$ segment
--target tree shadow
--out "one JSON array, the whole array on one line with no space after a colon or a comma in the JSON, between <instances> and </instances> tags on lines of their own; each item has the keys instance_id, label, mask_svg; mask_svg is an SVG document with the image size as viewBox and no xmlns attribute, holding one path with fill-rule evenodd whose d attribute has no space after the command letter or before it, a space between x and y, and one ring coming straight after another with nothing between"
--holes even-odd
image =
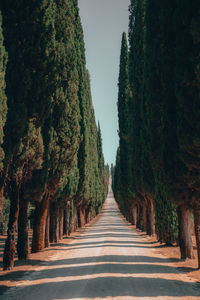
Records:
<instances>
[{"instance_id":1,"label":"tree shadow","mask_svg":"<svg viewBox=\"0 0 200 300\"><path fill-rule=\"evenodd\" d=\"M157 274L176 274L185 273L187 268L184 268L184 270L169 266L165 265L156 265L156 263L169 263L169 259L155 257L141 256L126 256L106 255L108 256L91 257L87 257L59 260L47 262L43 262L42 266L50 267L55 266L61 266L58 268L53 268L36 271L34 271L34 277L33 281L46 278L51 278L71 276L83 276L92 274L94 275L106 273L115 274ZM15 271L17 272L8 273L0 277L0 281L4 281L8 280L13 281L17 281L21 280L23 276L27 274L26 272L22 271ZM191 272L191 268L189 268L188 272ZM61 267L66 265L69 267ZM76 266L69 266L74 265Z\"/></svg>"},{"instance_id":2,"label":"tree shadow","mask_svg":"<svg viewBox=\"0 0 200 300\"><path fill-rule=\"evenodd\" d=\"M124 246L130 245L130 247L135 247L135 245L152 245L156 243L157 242L147 242L129 241L121 241L105 240L107 241L90 242L77 243L69 244L59 243L51 244L51 248L52 247L60 246L64 248L68 248L82 246L86 246L103 244L102 248L103 247L107 245L106 244L112 245L112 244L119 247Z\"/></svg>"},{"instance_id":3,"label":"tree shadow","mask_svg":"<svg viewBox=\"0 0 200 300\"><path fill-rule=\"evenodd\" d=\"M15 291L15 300L24 299L46 299L50 300L61 299L94 298L121 297L160 297L164 296L173 297L185 297L194 296L198 297L200 289L199 284L184 282L177 280L154 278L134 277L121 277L107 276L105 277L88 279L64 281L60 282L43 283L21 288L16 286ZM6 295L2 300L7 300ZM34 294L34 298L30 296Z\"/></svg>"},{"instance_id":4,"label":"tree shadow","mask_svg":"<svg viewBox=\"0 0 200 300\"><path fill-rule=\"evenodd\" d=\"M99 233L97 234L85 234L87 235L79 236L79 235L73 238L74 240L78 240L89 239L87 238L91 239L95 239L104 237L104 238L108 237L117 238L122 238L122 234L114 233ZM141 239L139 238L143 237L148 235L135 235L132 233L128 233L124 234L123 232L123 238L136 239ZM67 237L63 238L66 239L67 239ZM70 240L70 237L69 238Z\"/></svg>"}]
</instances>

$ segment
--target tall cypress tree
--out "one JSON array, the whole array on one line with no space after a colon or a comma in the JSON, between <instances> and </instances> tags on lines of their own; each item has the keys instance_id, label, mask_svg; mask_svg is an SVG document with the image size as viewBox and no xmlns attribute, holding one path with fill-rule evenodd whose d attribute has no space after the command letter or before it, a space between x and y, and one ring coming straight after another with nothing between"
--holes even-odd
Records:
<instances>
[{"instance_id":1,"label":"tall cypress tree","mask_svg":"<svg viewBox=\"0 0 200 300\"><path fill-rule=\"evenodd\" d=\"M190 4L186 1L177 1L174 16L175 48L175 69L174 73L175 79L175 93L177 101L177 133L180 150L178 154L182 167L178 169L178 174L181 179L179 185L184 191L183 195L184 199L184 205L189 208L192 207L194 211L195 226L197 246L199 267L200 269L200 216L199 193L199 177L200 173L199 162L200 128L199 118L200 110L199 101L200 83L199 79L200 71L199 56L200 58L200 47L199 33L200 35L199 1L193 0Z\"/></svg>"},{"instance_id":2,"label":"tall cypress tree","mask_svg":"<svg viewBox=\"0 0 200 300\"><path fill-rule=\"evenodd\" d=\"M4 40L2 30L2 16L0 11L0 80L1 84L0 91L0 232L2 235L3 227L3 216L2 212L3 198L3 175L2 177L3 167L4 153L2 145L3 143L4 134L4 130L3 129L6 121L7 109L7 100L5 92L6 85L5 80L5 76L7 61L7 54L5 50L4 44Z\"/></svg>"},{"instance_id":3,"label":"tall cypress tree","mask_svg":"<svg viewBox=\"0 0 200 300\"><path fill-rule=\"evenodd\" d=\"M168 168L165 168L166 158L164 151L165 151L166 143L170 142L166 134L170 129L167 125L167 120L165 116L166 110L166 105L170 108L168 101L173 102L174 95L172 89L172 83L171 79L173 75L172 63L173 59L173 31L170 16L173 15L174 3L173 1L165 1L164 5L157 1L146 2L146 39L145 62L145 94L147 108L148 126L148 135L149 133L151 143L150 148L150 158L155 180L155 201L156 223L157 231L160 241L170 243L176 239L177 229L177 218L174 205L169 199L169 186L168 181L169 177L166 172ZM173 118L175 116L171 115L169 116Z\"/></svg>"},{"instance_id":4,"label":"tall cypress tree","mask_svg":"<svg viewBox=\"0 0 200 300\"><path fill-rule=\"evenodd\" d=\"M52 1L40 1L25 3L22 1L13 2L8 0L1 2L3 17L3 27L5 38L5 45L9 55L7 77L8 116L6 126L6 137L4 145L4 149L6 154L4 165L4 176L10 178L6 187L11 201L9 222L8 227L8 236L5 247L4 258L4 269L12 268L15 254L15 242L16 228L19 210L20 191L22 183L31 177L32 171L41 167L41 158L43 154L43 146L37 148L37 145L42 144L40 126L43 124L52 104L51 92L54 86L55 72L50 72L51 68L54 64L53 50L55 33L53 25L53 10Z\"/></svg>"},{"instance_id":5,"label":"tall cypress tree","mask_svg":"<svg viewBox=\"0 0 200 300\"><path fill-rule=\"evenodd\" d=\"M76 13L73 3L69 3L65 0L55 1L55 8L54 15L55 19L54 24L56 34L55 39L55 53L56 57L54 69L56 70L57 77L56 80L56 87L52 97L54 97L54 105L49 115L49 118L43 128L43 135L46 140L45 145L45 161L43 165L43 174L45 174L45 180L43 183L44 194L41 202L36 202L35 224L33 233L32 252L36 252L44 248L45 244L45 225L47 214L49 207L50 200L57 192L64 179L69 173L75 162L76 154L78 150L80 139L79 119L80 117L78 92L79 80L77 68L78 61L77 57L79 49L76 48Z\"/></svg>"},{"instance_id":6,"label":"tall cypress tree","mask_svg":"<svg viewBox=\"0 0 200 300\"><path fill-rule=\"evenodd\" d=\"M109 167L107 164L105 167L104 158L102 144L102 140L100 124L98 122L98 126L97 131L98 129L97 136L97 142L98 160L99 179L100 185L100 202L103 203L105 199L106 195L108 191L109 173Z\"/></svg>"},{"instance_id":7,"label":"tall cypress tree","mask_svg":"<svg viewBox=\"0 0 200 300\"><path fill-rule=\"evenodd\" d=\"M131 92L130 109L129 111L131 123L130 128L130 134L131 138L130 142L131 154L131 161L129 174L132 198L134 206L133 207L133 223L150 234L154 234L154 220L153 203L154 177L152 173L149 156L149 133L146 132L146 118L145 113L146 105L144 97L144 68L145 58L146 40L145 42L146 34L145 13L146 5L146 1L134 1L131 1L129 9L130 13L129 22L129 33L130 55L130 64L129 71Z\"/></svg>"},{"instance_id":8,"label":"tall cypress tree","mask_svg":"<svg viewBox=\"0 0 200 300\"><path fill-rule=\"evenodd\" d=\"M125 32L122 35L120 62L118 85L118 116L119 122L120 156L119 160L120 176L119 180L120 180L118 188L119 190L118 196L118 200L123 211L125 212L124 206L126 207L127 200L129 196L128 193L129 189L128 182L129 184L128 172L130 165L129 166L130 152L130 142L129 138L130 134L129 121L130 117L129 104L130 99L129 78L129 57L127 40Z\"/></svg>"},{"instance_id":9,"label":"tall cypress tree","mask_svg":"<svg viewBox=\"0 0 200 300\"><path fill-rule=\"evenodd\" d=\"M101 130L99 122L98 123L98 127L97 138L97 142L98 158L98 168L100 173L100 177L103 177L104 165L104 159L102 149L102 143Z\"/></svg>"}]
</instances>

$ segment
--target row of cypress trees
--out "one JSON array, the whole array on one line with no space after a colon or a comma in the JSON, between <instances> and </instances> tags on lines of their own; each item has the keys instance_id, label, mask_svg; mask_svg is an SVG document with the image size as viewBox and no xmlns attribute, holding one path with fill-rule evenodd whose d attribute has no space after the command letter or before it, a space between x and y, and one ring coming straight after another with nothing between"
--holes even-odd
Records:
<instances>
[{"instance_id":1,"label":"row of cypress trees","mask_svg":"<svg viewBox=\"0 0 200 300\"><path fill-rule=\"evenodd\" d=\"M200 114L199 96L200 92L200 38L200 10L199 1L195 0L191 2L175 0L161 2L157 0L148 1L144 0L131 0L129 24L129 48L125 33L123 33L121 50L120 65L118 103L119 129L120 145L117 153L113 184L115 196L123 212L129 220L151 235L156 233L160 242L171 244L178 240L180 247L182 259L194 257L191 234L191 212L193 212L195 227L199 267L200 267L200 184L199 178L200 172L199 164L200 126L199 118Z\"/></svg>"},{"instance_id":2,"label":"row of cypress trees","mask_svg":"<svg viewBox=\"0 0 200 300\"><path fill-rule=\"evenodd\" d=\"M4 196L10 198L10 213L3 262L4 270L12 268L14 264L14 258L16 250L16 239L18 231L17 249L18 259L27 259L29 252L28 219L28 208L30 203L35 207L32 242L32 252L36 252L48 247L50 242L56 242L67 234L86 223L99 212L105 199L108 182L108 173L105 168L104 163L100 126L96 125L90 89L90 80L86 66L83 33L77 1L58 0L16 1L7 0L1 1L0 32L0 167L0 221L2 225L2 200Z\"/></svg>"}]
</instances>

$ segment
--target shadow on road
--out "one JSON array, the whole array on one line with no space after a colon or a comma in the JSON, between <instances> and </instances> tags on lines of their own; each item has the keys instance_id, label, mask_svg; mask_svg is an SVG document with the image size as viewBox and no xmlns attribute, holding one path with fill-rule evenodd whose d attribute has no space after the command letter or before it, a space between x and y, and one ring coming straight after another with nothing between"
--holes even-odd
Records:
<instances>
[{"instance_id":1,"label":"shadow on road","mask_svg":"<svg viewBox=\"0 0 200 300\"><path fill-rule=\"evenodd\" d=\"M183 282L178 276L191 271L191 268L179 268L168 265L169 263L179 261L176 259L169 259L162 257L147 256L149 252L145 252L141 249L153 248L155 242L148 242L145 234L134 232L123 218L119 214L118 207L108 201L106 208L102 211L97 223L92 227L87 228L85 232L78 234L71 243L60 243L51 245L53 246L45 251L53 251L57 250L68 255L68 252L73 253L74 257L70 258L64 255L60 260L57 258L53 261L42 262L42 268L32 272L27 276L27 272L19 271L5 274L0 279L3 284L0 287L0 296L5 290L5 281L16 282L22 281L26 283L23 288L15 287L13 293L15 300L20 299L26 300L40 299L48 300L92 298L123 297L160 297L164 296L175 297L183 297L196 296L200 295L200 284L192 282ZM39 264L40 261L28 260L26 264ZM91 251L96 248L101 248L102 252ZM41 299L41 291L45 293ZM129 248L128 252L121 251L122 249L126 250ZM118 248L118 252L114 252L115 248ZM34 298L30 297L30 291ZM126 255L120 255L126 253Z\"/></svg>"},{"instance_id":2,"label":"shadow on road","mask_svg":"<svg viewBox=\"0 0 200 300\"><path fill-rule=\"evenodd\" d=\"M182 283L182 281L176 280L168 280L156 278L149 278L139 277L135 278L129 277L124 278L111 276L112 277L106 277L90 279L78 280L73 280L62 282L57 282L37 284L31 287L35 297L35 299L40 299L40 289L42 288L46 290L46 298L41 298L48 300L62 299L85 298L96 298L117 297L115 296L122 297L128 296L135 297L157 297L161 296L178 297L187 297L192 296L189 291L192 289L196 289L197 293L196 296L198 296L198 291L199 287L193 283L186 282L183 289L177 289L178 293L174 289L174 285L180 286ZM78 292L81 285L88 285L93 288L81 290L80 293ZM23 290L25 296L26 297L22 299L29 299L27 292L25 287ZM112 286L112 292L110 293L111 290L106 288L108 286ZM147 289L142 289L143 285L149 288ZM74 293L70 293L69 291L74 291ZM16 300L21 298L15 297ZM132 288L130 291L130 285ZM17 288L14 289L17 291Z\"/></svg>"}]
</instances>

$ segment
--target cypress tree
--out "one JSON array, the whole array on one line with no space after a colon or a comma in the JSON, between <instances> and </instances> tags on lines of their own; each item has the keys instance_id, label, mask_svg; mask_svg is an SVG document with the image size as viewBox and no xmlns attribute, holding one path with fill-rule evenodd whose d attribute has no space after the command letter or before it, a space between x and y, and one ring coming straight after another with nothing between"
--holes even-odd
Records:
<instances>
[{"instance_id":1,"label":"cypress tree","mask_svg":"<svg viewBox=\"0 0 200 300\"><path fill-rule=\"evenodd\" d=\"M45 244L45 225L47 214L49 207L50 199L55 196L64 179L69 173L75 162L76 154L78 150L80 139L79 118L80 118L78 93L79 85L79 80L77 68L77 57L79 49L76 49L76 32L75 28L76 24L76 12L73 3L69 3L65 0L61 0L55 3L55 13L54 11L55 20L54 25L56 33L55 44L56 59L54 67L57 75L56 82L56 88L53 95L54 99L54 106L50 114L47 122L43 128L43 135L46 140L45 145L45 161L43 165L43 173L45 177L43 184L44 191L43 198L41 202L36 203L35 224L33 233L32 252L36 252L44 248Z\"/></svg>"},{"instance_id":2,"label":"cypress tree","mask_svg":"<svg viewBox=\"0 0 200 300\"><path fill-rule=\"evenodd\" d=\"M67 183L63 190L61 197L61 198L64 203L64 234L68 235L70 234L72 230L73 220L73 216L71 213L71 219L70 216L70 206L72 207L74 203L76 194L77 194L78 191L79 177L78 160L76 157L76 162L67 179Z\"/></svg>"},{"instance_id":3,"label":"cypress tree","mask_svg":"<svg viewBox=\"0 0 200 300\"><path fill-rule=\"evenodd\" d=\"M130 116L129 105L130 98L129 75L129 57L127 40L125 32L122 35L121 49L120 60L119 74L118 85L118 114L119 124L120 154L119 163L120 173L118 191L119 189L118 197L118 201L120 204L121 208L125 213L124 205L126 208L126 204L128 200L129 194L128 196L129 186L129 173L128 171L130 167L129 163L130 161L130 137L129 139L130 133L129 122Z\"/></svg>"},{"instance_id":4,"label":"cypress tree","mask_svg":"<svg viewBox=\"0 0 200 300\"><path fill-rule=\"evenodd\" d=\"M112 170L113 170L112 175L113 173L113 180L112 184L113 188L113 192L116 200L118 203L118 195L119 191L118 188L120 180L120 147L117 148L117 149L115 165Z\"/></svg>"},{"instance_id":5,"label":"cypress tree","mask_svg":"<svg viewBox=\"0 0 200 300\"><path fill-rule=\"evenodd\" d=\"M99 122L98 123L98 127L97 138L97 142L98 158L98 167L100 175L100 179L101 177L103 180L104 164L104 159L102 149L102 143L101 130Z\"/></svg>"},{"instance_id":6,"label":"cypress tree","mask_svg":"<svg viewBox=\"0 0 200 300\"><path fill-rule=\"evenodd\" d=\"M81 114L82 118L80 123L81 127L82 139L79 150L78 155L78 165L80 174L80 178L78 192L76 198L75 207L78 208L78 214L81 210L86 216L85 218L89 220L91 215L93 218L99 211L105 198L105 188L103 184L103 170L102 170L104 163L102 152L101 138L99 134L99 140L98 137L98 130L96 125L92 100L90 88L90 81L88 72L82 68L81 76L82 74L81 91L81 100L80 104Z\"/></svg>"},{"instance_id":7,"label":"cypress tree","mask_svg":"<svg viewBox=\"0 0 200 300\"><path fill-rule=\"evenodd\" d=\"M148 122L148 135L149 133L151 143L150 148L150 158L155 180L155 197L156 227L160 242L172 243L176 239L177 231L177 218L174 205L169 198L169 185L168 183L169 177L167 173L166 160L167 157L164 152L166 148L166 142L171 143L167 132L171 130L166 124L168 116L166 109L167 104L170 111L170 105L174 98L172 87L172 82L173 70L170 70L174 56L173 55L173 32L170 17L173 13L174 7L174 2L166 1L164 5L156 1L146 2L146 39L145 62L145 94L147 108ZM169 116L174 118L173 114ZM166 103L170 100L170 104ZM173 164L172 160L169 164Z\"/></svg>"},{"instance_id":8,"label":"cypress tree","mask_svg":"<svg viewBox=\"0 0 200 300\"><path fill-rule=\"evenodd\" d=\"M3 129L6 121L7 111L7 100L5 92L6 85L5 80L5 76L7 61L7 54L5 50L4 43L4 41L2 29L2 16L0 11L0 80L1 84L0 89L0 234L4 233L3 232L3 215L2 211L3 199L3 177L2 175L3 169L4 151L2 146L3 142L4 135L4 131Z\"/></svg>"},{"instance_id":9,"label":"cypress tree","mask_svg":"<svg viewBox=\"0 0 200 300\"><path fill-rule=\"evenodd\" d=\"M129 111L131 123L130 128L130 135L132 138L130 142L131 159L129 177L133 202L133 223L135 224L143 230L148 232L148 234L154 234L154 217L152 192L154 184L152 171L151 169L148 150L149 148L149 142L147 138L150 133L146 133L146 117L144 112L145 108L144 91L144 73L145 51L146 46L145 42L146 32L145 15L146 1L131 1L129 9L130 13L129 22L129 32L130 54L130 62L129 73L131 92L130 108Z\"/></svg>"},{"instance_id":10,"label":"cypress tree","mask_svg":"<svg viewBox=\"0 0 200 300\"><path fill-rule=\"evenodd\" d=\"M199 159L200 131L199 114L200 112L199 101L200 81L199 83L200 66L199 62L200 48L199 34L200 32L199 1L195 0L190 4L186 1L180 1L176 1L176 9L174 13L174 23L173 21L175 36L175 72L174 70L175 93L177 101L177 132L179 147L178 157L182 163L178 170L178 174L181 179L178 183L183 192L183 203L187 210L192 207L194 211L195 226L199 267L200 269L200 216L199 193Z\"/></svg>"},{"instance_id":11,"label":"cypress tree","mask_svg":"<svg viewBox=\"0 0 200 300\"><path fill-rule=\"evenodd\" d=\"M110 173L112 180L112 189L114 193L114 181L115 167L112 162L110 169Z\"/></svg>"},{"instance_id":12,"label":"cypress tree","mask_svg":"<svg viewBox=\"0 0 200 300\"><path fill-rule=\"evenodd\" d=\"M83 67L82 67L80 75L81 75L80 88L80 96L81 100L80 105L81 117L81 121L80 123L82 139L79 150L78 155L78 165L80 174L80 178L77 198L83 201L83 200L87 203L90 197L90 188L89 184L90 178L90 168L89 145L89 141L90 135L89 128L91 119L90 118L89 93L88 79L86 77L86 73L84 73L84 71Z\"/></svg>"},{"instance_id":13,"label":"cypress tree","mask_svg":"<svg viewBox=\"0 0 200 300\"><path fill-rule=\"evenodd\" d=\"M52 104L51 91L54 85L54 72L50 73L50 68L53 64L53 55L52 57L54 34L54 30L52 22L52 1L38 1L25 4L21 1L13 2L8 0L1 2L3 17L3 27L5 38L5 44L9 57L6 81L7 79L8 116L6 126L6 137L4 145L4 149L6 154L4 165L4 178L10 178L7 188L11 203L10 208L10 214L8 228L8 236L5 247L4 258L4 269L12 268L15 254L15 244L16 228L19 211L19 202L21 185L30 178L33 170L41 167L41 160L43 148L40 134L41 130L40 127L44 121ZM41 144L41 148L36 146Z\"/></svg>"},{"instance_id":14,"label":"cypress tree","mask_svg":"<svg viewBox=\"0 0 200 300\"><path fill-rule=\"evenodd\" d=\"M109 165L107 170L105 165L104 163L104 159L102 145L102 141L100 124L98 122L97 133L97 143L98 161L98 175L100 188L99 199L99 206L98 210L100 210L105 199L107 194L108 185L109 169Z\"/></svg>"}]
</instances>

